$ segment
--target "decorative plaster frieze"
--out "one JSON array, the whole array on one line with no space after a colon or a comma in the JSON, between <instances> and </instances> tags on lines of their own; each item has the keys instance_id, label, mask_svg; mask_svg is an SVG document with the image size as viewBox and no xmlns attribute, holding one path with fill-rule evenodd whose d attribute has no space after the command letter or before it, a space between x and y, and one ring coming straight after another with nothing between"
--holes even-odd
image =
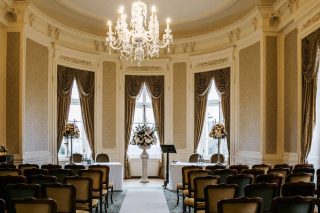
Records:
<instances>
[{"instance_id":1,"label":"decorative plaster frieze","mask_svg":"<svg viewBox=\"0 0 320 213\"><path fill-rule=\"evenodd\" d=\"M320 12L319 12L311 18L304 24L303 23L302 29L305 29L309 27L320 20Z\"/></svg>"},{"instance_id":2,"label":"decorative plaster frieze","mask_svg":"<svg viewBox=\"0 0 320 213\"><path fill-rule=\"evenodd\" d=\"M195 68L202 68L212 66L214 66L226 63L228 60L228 58L223 58L221 59L216 59L203 62L196 63Z\"/></svg>"},{"instance_id":3,"label":"decorative plaster frieze","mask_svg":"<svg viewBox=\"0 0 320 213\"><path fill-rule=\"evenodd\" d=\"M258 26L258 20L255 16L255 18L253 18L251 22L253 26L255 32L257 30Z\"/></svg>"},{"instance_id":4,"label":"decorative plaster frieze","mask_svg":"<svg viewBox=\"0 0 320 213\"><path fill-rule=\"evenodd\" d=\"M153 65L149 66L145 65L146 66L130 66L126 67L126 70L129 71L161 71L162 69L162 67L161 66L157 66Z\"/></svg>"},{"instance_id":5,"label":"decorative plaster frieze","mask_svg":"<svg viewBox=\"0 0 320 213\"><path fill-rule=\"evenodd\" d=\"M240 36L240 29L238 28L234 30L229 32L228 35L230 44L231 43L232 43L238 40L239 40Z\"/></svg>"},{"instance_id":6,"label":"decorative plaster frieze","mask_svg":"<svg viewBox=\"0 0 320 213\"><path fill-rule=\"evenodd\" d=\"M54 40L58 40L60 35L61 31L60 29L55 27L51 25L49 25L48 28L48 36L52 38Z\"/></svg>"},{"instance_id":7,"label":"decorative plaster frieze","mask_svg":"<svg viewBox=\"0 0 320 213\"><path fill-rule=\"evenodd\" d=\"M34 20L35 22L36 17L32 12L29 16L29 25L32 27Z\"/></svg>"},{"instance_id":8,"label":"decorative plaster frieze","mask_svg":"<svg viewBox=\"0 0 320 213\"><path fill-rule=\"evenodd\" d=\"M295 0L288 0L288 6L290 9L290 13L291 15L294 11L295 10L297 9L297 1Z\"/></svg>"},{"instance_id":9,"label":"decorative plaster frieze","mask_svg":"<svg viewBox=\"0 0 320 213\"><path fill-rule=\"evenodd\" d=\"M61 55L63 56L60 56L60 59L65 60L63 61L74 63L80 65L88 66L92 66L93 65L91 61L89 61L81 59L71 57L65 56Z\"/></svg>"}]
</instances>

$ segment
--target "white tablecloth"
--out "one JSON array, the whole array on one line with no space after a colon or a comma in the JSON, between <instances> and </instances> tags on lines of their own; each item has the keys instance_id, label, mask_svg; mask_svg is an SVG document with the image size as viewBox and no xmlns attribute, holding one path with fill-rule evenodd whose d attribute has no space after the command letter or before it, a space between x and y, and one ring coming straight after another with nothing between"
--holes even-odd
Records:
<instances>
[{"instance_id":1,"label":"white tablecloth","mask_svg":"<svg viewBox=\"0 0 320 213\"><path fill-rule=\"evenodd\" d=\"M110 167L109 180L110 183L113 183L114 189L115 190L123 190L123 165L119 162L109 162L107 163L95 163L95 165L106 165Z\"/></svg>"},{"instance_id":2,"label":"white tablecloth","mask_svg":"<svg viewBox=\"0 0 320 213\"><path fill-rule=\"evenodd\" d=\"M210 165L214 165L216 164L208 163L200 163L202 164L184 162L176 162L178 163L173 163L169 165L169 178L168 189L171 190L176 190L176 187L178 183L182 183L182 167L187 166L192 166L190 165L199 166L205 167Z\"/></svg>"}]
</instances>

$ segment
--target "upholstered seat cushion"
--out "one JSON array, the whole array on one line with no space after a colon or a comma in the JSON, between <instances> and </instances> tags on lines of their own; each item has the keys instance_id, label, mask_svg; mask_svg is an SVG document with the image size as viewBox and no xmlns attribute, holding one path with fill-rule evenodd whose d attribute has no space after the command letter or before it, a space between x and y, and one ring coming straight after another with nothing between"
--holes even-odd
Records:
<instances>
[{"instance_id":1,"label":"upholstered seat cushion","mask_svg":"<svg viewBox=\"0 0 320 213\"><path fill-rule=\"evenodd\" d=\"M100 197L100 193L97 191L93 191L92 194L93 198L99 198ZM107 190L103 189L102 192L102 196L104 196L109 192Z\"/></svg>"},{"instance_id":2,"label":"upholstered seat cushion","mask_svg":"<svg viewBox=\"0 0 320 213\"><path fill-rule=\"evenodd\" d=\"M113 187L113 183L109 183L108 185L108 189ZM106 186L106 184L103 184L103 189L107 189Z\"/></svg>"},{"instance_id":3,"label":"upholstered seat cushion","mask_svg":"<svg viewBox=\"0 0 320 213\"><path fill-rule=\"evenodd\" d=\"M76 210L76 213L90 213L88 211L80 210Z\"/></svg>"},{"instance_id":4,"label":"upholstered seat cushion","mask_svg":"<svg viewBox=\"0 0 320 213\"><path fill-rule=\"evenodd\" d=\"M88 203L77 203L76 205L76 209L79 210L84 210L88 211L89 210L89 206ZM97 199L93 199L92 202L92 208L98 207L97 206L99 202L99 200Z\"/></svg>"},{"instance_id":5,"label":"upholstered seat cushion","mask_svg":"<svg viewBox=\"0 0 320 213\"><path fill-rule=\"evenodd\" d=\"M187 197L189 196L189 191L187 190L183 190L183 195ZM191 192L191 197L194 197L194 192Z\"/></svg>"},{"instance_id":6,"label":"upholstered seat cushion","mask_svg":"<svg viewBox=\"0 0 320 213\"><path fill-rule=\"evenodd\" d=\"M185 198L184 203L186 203L184 204L188 206L192 206L194 207L195 205L194 198ZM204 209L205 207L205 202L198 202L198 208Z\"/></svg>"},{"instance_id":7,"label":"upholstered seat cushion","mask_svg":"<svg viewBox=\"0 0 320 213\"><path fill-rule=\"evenodd\" d=\"M196 212L198 213L205 213L205 210L200 210L198 211Z\"/></svg>"}]
</instances>

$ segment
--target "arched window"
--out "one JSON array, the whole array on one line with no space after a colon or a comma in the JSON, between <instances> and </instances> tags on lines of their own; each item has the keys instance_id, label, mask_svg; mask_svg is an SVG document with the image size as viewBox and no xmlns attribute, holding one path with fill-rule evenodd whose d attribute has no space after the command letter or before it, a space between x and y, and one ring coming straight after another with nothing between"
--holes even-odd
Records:
<instances>
[{"instance_id":1,"label":"arched window","mask_svg":"<svg viewBox=\"0 0 320 213\"><path fill-rule=\"evenodd\" d=\"M145 84L144 84L142 88L142 90L138 98L137 98L133 124L131 133L131 137L130 139L131 141L133 135L133 131L138 124L143 124L144 122L148 125L153 126L155 126L155 122L151 98L147 90L147 88ZM148 155L149 153L149 158L160 159L161 157L161 152L159 139L157 134L158 141L156 145L152 145L150 149L147 149ZM137 145L133 145L129 144L128 149L128 155L129 159L136 158L140 158L140 153L141 155L142 151Z\"/></svg>"},{"instance_id":2,"label":"arched window","mask_svg":"<svg viewBox=\"0 0 320 213\"><path fill-rule=\"evenodd\" d=\"M208 96L206 111L205 119L203 128L200 141L197 149L197 153L202 154L205 158L209 159L211 155L219 153L218 152L217 139L210 138L209 135L210 131L212 127L215 123L220 123L224 124L224 121L221 106L221 100L218 93L217 93L214 81L212 79L211 86ZM227 142L225 139L221 141L221 152L225 157L226 160L228 156L228 153Z\"/></svg>"}]
</instances>

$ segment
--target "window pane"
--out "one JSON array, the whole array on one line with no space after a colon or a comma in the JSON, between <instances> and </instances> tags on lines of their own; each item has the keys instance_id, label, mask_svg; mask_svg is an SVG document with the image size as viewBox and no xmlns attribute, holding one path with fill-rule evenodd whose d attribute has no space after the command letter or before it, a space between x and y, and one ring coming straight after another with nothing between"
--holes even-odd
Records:
<instances>
[{"instance_id":1,"label":"window pane","mask_svg":"<svg viewBox=\"0 0 320 213\"><path fill-rule=\"evenodd\" d=\"M209 93L208 96L208 100L220 100L220 98L216 90L214 82L213 82Z\"/></svg>"}]
</instances>

